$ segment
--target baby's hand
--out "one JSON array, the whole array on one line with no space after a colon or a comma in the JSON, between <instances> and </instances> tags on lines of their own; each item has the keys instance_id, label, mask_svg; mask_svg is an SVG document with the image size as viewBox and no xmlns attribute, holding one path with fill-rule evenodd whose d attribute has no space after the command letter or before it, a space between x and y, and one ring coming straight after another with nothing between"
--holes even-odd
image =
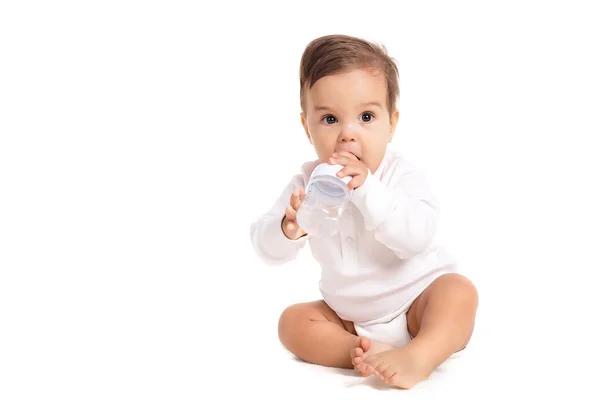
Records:
<instances>
[{"instance_id":1,"label":"baby's hand","mask_svg":"<svg viewBox=\"0 0 600 400\"><path fill-rule=\"evenodd\" d=\"M304 197L304 189L296 189L292 194L290 198L290 205L286 208L285 212L285 216L282 222L282 229L285 236L292 240L296 240L307 234L303 231L298 224L296 219L296 215L299 208Z\"/></svg>"},{"instance_id":2,"label":"baby's hand","mask_svg":"<svg viewBox=\"0 0 600 400\"><path fill-rule=\"evenodd\" d=\"M333 153L329 161L330 164L336 164L344 166L337 174L338 177L342 178L346 176L350 176L352 177L347 186L348 190L352 190L360 187L365 181L368 174L368 169L365 164L354 155L348 152L341 152L337 153Z\"/></svg>"}]
</instances>

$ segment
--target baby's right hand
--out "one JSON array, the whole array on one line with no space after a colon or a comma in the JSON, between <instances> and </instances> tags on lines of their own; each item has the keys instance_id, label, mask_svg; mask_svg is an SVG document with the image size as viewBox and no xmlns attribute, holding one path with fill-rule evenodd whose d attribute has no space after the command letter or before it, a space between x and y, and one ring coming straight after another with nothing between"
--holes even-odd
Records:
<instances>
[{"instance_id":1,"label":"baby's right hand","mask_svg":"<svg viewBox=\"0 0 600 400\"><path fill-rule=\"evenodd\" d=\"M286 208L285 212L285 216L282 222L282 229L285 236L292 240L296 240L305 235L307 235L298 224L296 219L296 215L299 208L304 197L304 189L296 189L292 194L290 198L290 205Z\"/></svg>"}]
</instances>

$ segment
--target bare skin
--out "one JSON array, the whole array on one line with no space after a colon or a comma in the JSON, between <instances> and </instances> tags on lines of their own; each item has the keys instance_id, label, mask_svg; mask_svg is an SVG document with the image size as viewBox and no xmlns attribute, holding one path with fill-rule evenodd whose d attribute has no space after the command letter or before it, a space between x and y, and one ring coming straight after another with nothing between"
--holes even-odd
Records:
<instances>
[{"instance_id":1,"label":"bare skin","mask_svg":"<svg viewBox=\"0 0 600 400\"><path fill-rule=\"evenodd\" d=\"M366 377L372 374L372 372L368 372L365 367L365 371L363 373L363 366L364 364L363 360L368 357L380 353L393 349L394 348L390 345L371 340L365 337L359 337L357 341L357 346L353 348L350 354L354 368L361 376ZM360 365L360 369L357 367Z\"/></svg>"},{"instance_id":2,"label":"bare skin","mask_svg":"<svg viewBox=\"0 0 600 400\"><path fill-rule=\"evenodd\" d=\"M306 362L330 367L354 369L363 376L376 375L388 384L408 389L428 378L433 371L454 353L464 348L470 340L473 330L478 301L477 291L470 281L458 274L447 274L436 279L412 304L407 315L407 327L414 339L404 347L397 348L362 337L357 336L352 323L341 319L322 301L297 304L289 307L282 313L279 323L279 336L282 343L288 350Z\"/></svg>"},{"instance_id":3,"label":"bare skin","mask_svg":"<svg viewBox=\"0 0 600 400\"><path fill-rule=\"evenodd\" d=\"M356 361L356 369L366 376L374 373L387 383L403 388L410 388L429 377L431 373L454 353L463 349L469 342L474 329L475 317L478 305L478 294L473 284L460 274L447 274L436 279L412 304L407 316L409 333L415 338L404 347L387 351L372 355L367 355Z\"/></svg>"},{"instance_id":4,"label":"bare skin","mask_svg":"<svg viewBox=\"0 0 600 400\"><path fill-rule=\"evenodd\" d=\"M350 369L354 368L353 357L356 348L360 346L361 338L357 336L353 323L341 319L323 300L296 304L285 309L279 320L279 337L282 344L292 353L304 361L310 363L329 367ZM391 349L390 346L371 341L367 351L368 355Z\"/></svg>"}]
</instances>

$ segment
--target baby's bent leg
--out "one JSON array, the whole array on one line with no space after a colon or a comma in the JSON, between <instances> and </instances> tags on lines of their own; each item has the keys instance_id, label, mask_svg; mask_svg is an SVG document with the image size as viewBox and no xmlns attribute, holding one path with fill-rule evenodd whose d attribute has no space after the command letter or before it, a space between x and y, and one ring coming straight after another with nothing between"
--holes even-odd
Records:
<instances>
[{"instance_id":1,"label":"baby's bent leg","mask_svg":"<svg viewBox=\"0 0 600 400\"><path fill-rule=\"evenodd\" d=\"M474 285L464 276L450 273L439 277L419 296L411 306L407 315L408 328L414 339L403 347L365 357L363 364L357 365L357 370L366 375L374 373L378 375L386 382L404 388L409 388L428 377L434 369L440 365L454 353L465 347L469 342L474 329L475 318L478 305L478 294Z\"/></svg>"},{"instance_id":2,"label":"baby's bent leg","mask_svg":"<svg viewBox=\"0 0 600 400\"><path fill-rule=\"evenodd\" d=\"M354 368L349 355L352 349L356 347L358 339L352 323L343 320L323 301L313 302L296 304L285 309L279 320L279 337L282 344L292 353L301 359L309 363L338 368Z\"/></svg>"},{"instance_id":3,"label":"baby's bent leg","mask_svg":"<svg viewBox=\"0 0 600 400\"><path fill-rule=\"evenodd\" d=\"M420 295L412 305L407 315L408 328L414 339L414 344L423 344L423 348L428 349L427 354L433 368L439 366L454 353L459 351L466 347L470 340L474 330L476 314L478 307L478 293L473 283L463 276L455 273L449 273L438 278Z\"/></svg>"}]
</instances>

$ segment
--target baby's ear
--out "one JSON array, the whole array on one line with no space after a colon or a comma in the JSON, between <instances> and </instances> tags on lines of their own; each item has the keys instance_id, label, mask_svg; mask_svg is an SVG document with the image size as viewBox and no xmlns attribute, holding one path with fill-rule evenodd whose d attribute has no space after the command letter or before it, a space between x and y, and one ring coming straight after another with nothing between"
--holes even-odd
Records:
<instances>
[{"instance_id":1,"label":"baby's ear","mask_svg":"<svg viewBox=\"0 0 600 400\"><path fill-rule=\"evenodd\" d=\"M390 129L389 133L388 142L391 142L394 135L399 118L399 111L396 109L392 114L390 117Z\"/></svg>"},{"instance_id":2,"label":"baby's ear","mask_svg":"<svg viewBox=\"0 0 600 400\"><path fill-rule=\"evenodd\" d=\"M307 137L312 146L312 144L313 144L308 127L308 124L306 118L306 114L303 112L302 111L300 115L301 117L301 122L305 131Z\"/></svg>"}]
</instances>

